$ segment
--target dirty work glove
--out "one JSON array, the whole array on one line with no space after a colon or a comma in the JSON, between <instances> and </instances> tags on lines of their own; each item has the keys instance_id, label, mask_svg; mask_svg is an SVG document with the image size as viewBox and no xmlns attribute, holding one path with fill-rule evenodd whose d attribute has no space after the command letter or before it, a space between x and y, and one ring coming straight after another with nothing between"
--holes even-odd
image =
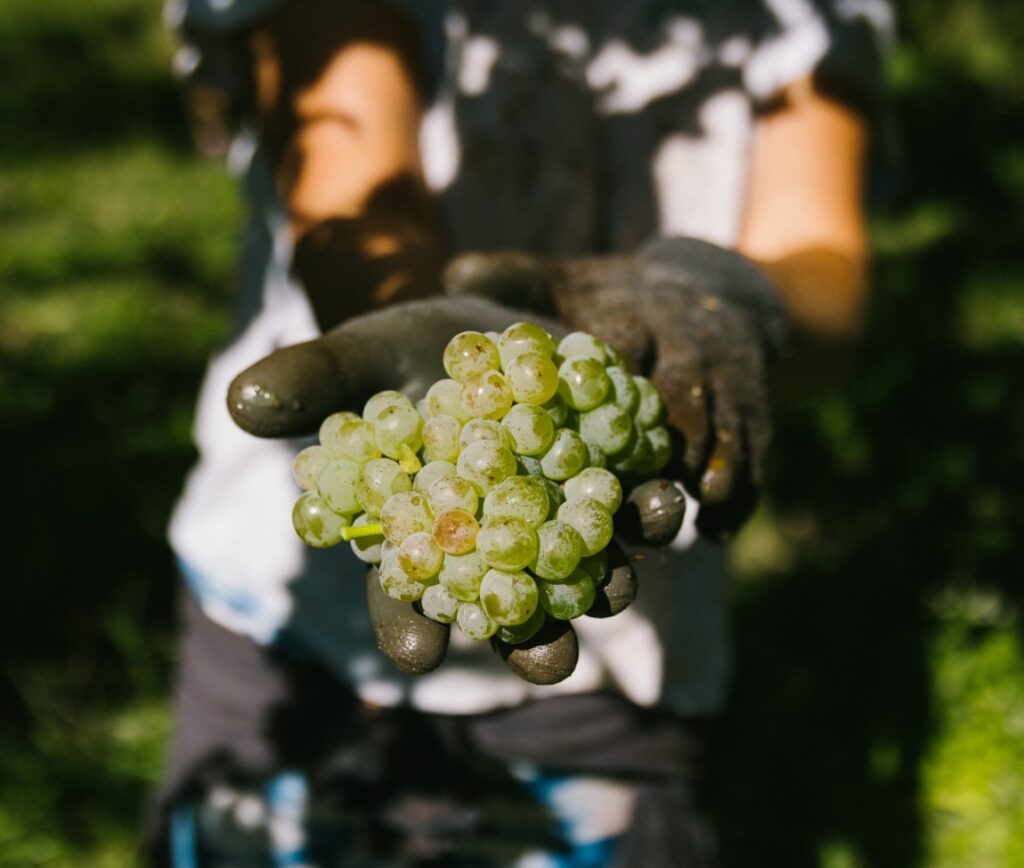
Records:
<instances>
[{"instance_id":1,"label":"dirty work glove","mask_svg":"<svg viewBox=\"0 0 1024 868\"><path fill-rule=\"evenodd\" d=\"M762 479L762 464L770 433L764 381L765 363L778 353L785 337L785 318L779 297L770 282L744 257L707 242L685 237L656 240L635 254L545 262L517 252L467 254L452 261L443 279L447 294L483 296L557 317L571 328L592 333L625 355L634 373L649 376L660 389L668 407L669 422L681 438L672 474L702 503L696 524L704 536L721 539L739 527L753 510Z\"/></svg>"},{"instance_id":2,"label":"dirty work glove","mask_svg":"<svg viewBox=\"0 0 1024 868\"><path fill-rule=\"evenodd\" d=\"M415 400L444 375L442 353L450 338L462 330L499 331L524 318L523 312L483 298L434 298L395 305L351 319L317 339L278 350L238 375L229 388L228 405L233 419L242 429L261 437L295 436L314 432L325 417L341 409L360 410L370 395L385 389L398 389ZM374 573L367 579L368 611L380 649L402 671L419 674L439 666L447 648L449 627L422 616L409 604L394 601L382 591ZM497 647L512 670L533 683L553 683L567 677L575 667L578 647L572 626L556 624L542 630L529 644ZM622 553L609 549L609 570L592 611L595 616L613 615L631 602L636 590L636 577ZM567 331L556 322L531 314L531 318L559 337Z\"/></svg>"}]
</instances>

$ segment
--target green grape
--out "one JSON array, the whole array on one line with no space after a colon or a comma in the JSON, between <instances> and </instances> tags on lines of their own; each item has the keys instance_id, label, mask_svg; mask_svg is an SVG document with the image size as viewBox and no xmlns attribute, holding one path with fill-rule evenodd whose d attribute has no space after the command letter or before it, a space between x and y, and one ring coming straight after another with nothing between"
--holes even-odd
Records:
<instances>
[{"instance_id":1,"label":"green grape","mask_svg":"<svg viewBox=\"0 0 1024 868\"><path fill-rule=\"evenodd\" d=\"M330 461L331 457L324 447L317 445L313 445L305 448L298 453L293 460L292 469L293 479L300 488L307 491L316 489L319 475Z\"/></svg>"},{"instance_id":2,"label":"green grape","mask_svg":"<svg viewBox=\"0 0 1024 868\"><path fill-rule=\"evenodd\" d=\"M588 466L598 467L603 468L607 467L608 459L604 452L597 446L591 442L584 440L588 450Z\"/></svg>"},{"instance_id":3,"label":"green grape","mask_svg":"<svg viewBox=\"0 0 1024 868\"><path fill-rule=\"evenodd\" d=\"M333 458L337 454L334 438L339 430L346 424L352 421L360 421L359 415L348 411L342 411L331 415L324 419L320 426L319 433L320 445L324 447Z\"/></svg>"},{"instance_id":4,"label":"green grape","mask_svg":"<svg viewBox=\"0 0 1024 868\"><path fill-rule=\"evenodd\" d=\"M537 555L537 535L535 530L526 522L519 518L508 516L499 516L492 519L485 519L476 538L476 548L481 557L489 566L499 570L516 571L526 567Z\"/></svg>"},{"instance_id":5,"label":"green grape","mask_svg":"<svg viewBox=\"0 0 1024 868\"><path fill-rule=\"evenodd\" d=\"M482 440L489 440L511 449L512 441L508 432L499 421L487 419L472 419L463 426L460 435L460 445L463 450L472 443Z\"/></svg>"},{"instance_id":6,"label":"green grape","mask_svg":"<svg viewBox=\"0 0 1024 868\"><path fill-rule=\"evenodd\" d=\"M557 514L558 520L568 523L577 530L584 542L584 555L593 555L605 548L611 540L614 532L612 515L605 506L593 499L584 497L568 500L559 507Z\"/></svg>"},{"instance_id":7,"label":"green grape","mask_svg":"<svg viewBox=\"0 0 1024 868\"><path fill-rule=\"evenodd\" d=\"M501 419L513 404L512 392L504 376L499 371L488 371L473 376L466 380L462 388L461 401L466 413L475 418Z\"/></svg>"},{"instance_id":8,"label":"green grape","mask_svg":"<svg viewBox=\"0 0 1024 868\"><path fill-rule=\"evenodd\" d=\"M437 575L442 565L444 558L444 554L434 541L430 533L423 532L415 532L405 537L399 545L397 554L400 565L408 576L418 581L425 581Z\"/></svg>"},{"instance_id":9,"label":"green grape","mask_svg":"<svg viewBox=\"0 0 1024 868\"><path fill-rule=\"evenodd\" d=\"M622 452L609 458L609 466L617 472L631 472L638 473L647 472L647 468L652 467L654 456L651 441L645 436L646 432L638 429L637 434L626 449Z\"/></svg>"},{"instance_id":10,"label":"green grape","mask_svg":"<svg viewBox=\"0 0 1024 868\"><path fill-rule=\"evenodd\" d=\"M458 474L474 484L480 494L485 494L516 472L516 459L510 450L492 441L477 441L464 448L460 454L457 463Z\"/></svg>"},{"instance_id":11,"label":"green grape","mask_svg":"<svg viewBox=\"0 0 1024 868\"><path fill-rule=\"evenodd\" d=\"M318 478L317 490L326 505L334 511L341 514L352 515L360 510L360 504L357 498L356 485L362 470L360 464L344 459L336 459L327 464Z\"/></svg>"},{"instance_id":12,"label":"green grape","mask_svg":"<svg viewBox=\"0 0 1024 868\"><path fill-rule=\"evenodd\" d=\"M607 551L603 550L593 555L582 557L579 563L579 568L588 574L596 587L601 585L608 575L608 569L609 565Z\"/></svg>"},{"instance_id":13,"label":"green grape","mask_svg":"<svg viewBox=\"0 0 1024 868\"><path fill-rule=\"evenodd\" d=\"M512 360L525 353L536 353L546 358L550 358L554 351L554 342L548 333L538 325L526 322L521 322L509 326L503 333L498 343L498 348L503 369L507 370Z\"/></svg>"},{"instance_id":14,"label":"green grape","mask_svg":"<svg viewBox=\"0 0 1024 868\"><path fill-rule=\"evenodd\" d=\"M508 432L516 453L527 455L537 455L543 453L550 445L554 437L554 425L549 415L540 407L529 404L517 404L510 409L501 422Z\"/></svg>"},{"instance_id":15,"label":"green grape","mask_svg":"<svg viewBox=\"0 0 1024 868\"><path fill-rule=\"evenodd\" d=\"M350 545L352 551L359 560L371 564L378 564L382 561L384 554L384 545L387 544L382 535L363 536L351 540ZM362 512L351 525L354 527L360 527L376 523L376 518Z\"/></svg>"},{"instance_id":16,"label":"green grape","mask_svg":"<svg viewBox=\"0 0 1024 868\"><path fill-rule=\"evenodd\" d=\"M598 406L605 400L611 384L602 364L593 358L582 356L573 356L564 360L559 368L559 394L571 408L579 410L589 410Z\"/></svg>"},{"instance_id":17,"label":"green grape","mask_svg":"<svg viewBox=\"0 0 1024 868\"><path fill-rule=\"evenodd\" d=\"M415 409L409 398L400 392L393 390L386 390L375 394L368 400L363 409L362 417L366 422L373 424L381 412L389 406L404 406Z\"/></svg>"},{"instance_id":18,"label":"green grape","mask_svg":"<svg viewBox=\"0 0 1024 868\"><path fill-rule=\"evenodd\" d=\"M607 358L607 367L615 367L628 372L629 368L628 361L624 355L612 346L605 344L605 351Z\"/></svg>"},{"instance_id":19,"label":"green grape","mask_svg":"<svg viewBox=\"0 0 1024 868\"><path fill-rule=\"evenodd\" d=\"M380 411L373 425L373 429L378 446L385 456L400 461L408 457L409 452L415 453L422 445L422 433L423 420L415 408L394 403Z\"/></svg>"},{"instance_id":20,"label":"green grape","mask_svg":"<svg viewBox=\"0 0 1024 868\"><path fill-rule=\"evenodd\" d=\"M518 475L525 475L534 477L543 478L543 472L539 459L531 456L516 455L517 469Z\"/></svg>"},{"instance_id":21,"label":"green grape","mask_svg":"<svg viewBox=\"0 0 1024 868\"><path fill-rule=\"evenodd\" d=\"M463 555L446 555L439 576L441 584L455 597L460 600L472 602L479 598L479 589L481 580L489 568L475 550Z\"/></svg>"},{"instance_id":22,"label":"green grape","mask_svg":"<svg viewBox=\"0 0 1024 868\"><path fill-rule=\"evenodd\" d=\"M546 477L558 481L565 480L577 474L587 463L589 451L586 445L578 433L569 429L561 429L556 434L553 443L540 459L542 471Z\"/></svg>"},{"instance_id":23,"label":"green grape","mask_svg":"<svg viewBox=\"0 0 1024 868\"><path fill-rule=\"evenodd\" d=\"M460 509L472 515L476 514L479 500L475 487L471 482L456 475L442 477L434 481L430 486L427 492L428 502L432 512L437 516L449 509Z\"/></svg>"},{"instance_id":24,"label":"green grape","mask_svg":"<svg viewBox=\"0 0 1024 868\"><path fill-rule=\"evenodd\" d=\"M424 423L433 415L429 412L427 405L426 398L424 397L417 401L414 406Z\"/></svg>"},{"instance_id":25,"label":"green grape","mask_svg":"<svg viewBox=\"0 0 1024 868\"><path fill-rule=\"evenodd\" d=\"M537 530L538 540L538 554L529 568L535 575L547 581L564 581L577 567L584 552L584 543L578 532L570 525L557 519L543 523Z\"/></svg>"},{"instance_id":26,"label":"green grape","mask_svg":"<svg viewBox=\"0 0 1024 868\"><path fill-rule=\"evenodd\" d=\"M608 400L620 407L631 416L635 414L639 406L640 398L640 392L631 374L623 367L609 366L605 370L611 384Z\"/></svg>"},{"instance_id":27,"label":"green grape","mask_svg":"<svg viewBox=\"0 0 1024 868\"><path fill-rule=\"evenodd\" d=\"M467 511L460 509L449 509L438 515L433 522L431 531L433 540L440 550L448 554L461 555L468 553L475 548L480 526L475 517Z\"/></svg>"},{"instance_id":28,"label":"green grape","mask_svg":"<svg viewBox=\"0 0 1024 868\"><path fill-rule=\"evenodd\" d=\"M468 637L477 640L483 640L491 637L498 630L498 625L490 618L479 604L474 602L460 602L456 618L461 631Z\"/></svg>"},{"instance_id":29,"label":"green grape","mask_svg":"<svg viewBox=\"0 0 1024 868\"><path fill-rule=\"evenodd\" d=\"M465 411L461 402L462 384L453 379L443 379L434 383L427 392L425 400L427 412L429 417L441 415L451 416L463 423L471 417Z\"/></svg>"},{"instance_id":30,"label":"green grape","mask_svg":"<svg viewBox=\"0 0 1024 868\"><path fill-rule=\"evenodd\" d=\"M594 359L604 366L607 360L604 343L587 332L575 331L567 335L559 342L556 352L565 359L574 356L582 356Z\"/></svg>"},{"instance_id":31,"label":"green grape","mask_svg":"<svg viewBox=\"0 0 1024 868\"><path fill-rule=\"evenodd\" d=\"M578 474L564 483L565 498L570 501L574 499L585 498L590 498L602 504L613 515L618 509L622 501L623 494L621 484L618 479L612 472L601 468L590 467L584 469Z\"/></svg>"},{"instance_id":32,"label":"green grape","mask_svg":"<svg viewBox=\"0 0 1024 868\"><path fill-rule=\"evenodd\" d=\"M577 568L566 581L557 583L545 582L538 583L539 602L544 611L551 616L563 620L570 620L586 613L594 603L596 592L594 582L584 570Z\"/></svg>"},{"instance_id":33,"label":"green grape","mask_svg":"<svg viewBox=\"0 0 1024 868\"><path fill-rule=\"evenodd\" d=\"M404 602L412 602L420 599L426 589L427 585L410 577L401 566L397 553L393 553L383 559L378 569L379 580L382 588L391 598Z\"/></svg>"},{"instance_id":34,"label":"green grape","mask_svg":"<svg viewBox=\"0 0 1024 868\"><path fill-rule=\"evenodd\" d=\"M337 431L334 439L336 452L339 457L345 458L360 464L381 456L381 451L378 447L376 440L373 426L361 419L348 422Z\"/></svg>"},{"instance_id":35,"label":"green grape","mask_svg":"<svg viewBox=\"0 0 1024 868\"><path fill-rule=\"evenodd\" d=\"M324 548L336 545L341 541L341 529L349 524L349 519L331 510L315 491L306 491L296 500L292 512L292 522L297 534L308 545L319 548Z\"/></svg>"},{"instance_id":36,"label":"green grape","mask_svg":"<svg viewBox=\"0 0 1024 868\"><path fill-rule=\"evenodd\" d=\"M398 545L410 534L422 531L430 533L433 523L433 517L430 512L426 498L418 492L411 491L395 494L388 498L380 512L380 518L383 534L388 541Z\"/></svg>"},{"instance_id":37,"label":"green grape","mask_svg":"<svg viewBox=\"0 0 1024 868\"><path fill-rule=\"evenodd\" d=\"M460 448L460 434L462 425L455 417L443 414L434 416L425 422L422 431L423 443L430 461L436 461L440 460L453 462L457 459Z\"/></svg>"},{"instance_id":38,"label":"green grape","mask_svg":"<svg viewBox=\"0 0 1024 868\"><path fill-rule=\"evenodd\" d=\"M648 429L657 425L662 421L665 410L665 406L660 394L654 384L644 377L636 376L633 380L638 389L640 398L635 417L635 424L642 429Z\"/></svg>"},{"instance_id":39,"label":"green grape","mask_svg":"<svg viewBox=\"0 0 1024 868\"><path fill-rule=\"evenodd\" d=\"M534 528L538 527L546 520L550 510L550 502L548 492L540 480L532 477L516 475L507 479L487 494L484 500L483 513L486 521L500 517L513 517L521 519Z\"/></svg>"},{"instance_id":40,"label":"green grape","mask_svg":"<svg viewBox=\"0 0 1024 868\"><path fill-rule=\"evenodd\" d=\"M652 452L652 458L649 467L649 473L655 473L663 469L670 460L672 452L672 442L669 430L664 425L659 425L645 431L644 433L651 446Z\"/></svg>"},{"instance_id":41,"label":"green grape","mask_svg":"<svg viewBox=\"0 0 1024 868\"><path fill-rule=\"evenodd\" d=\"M486 614L500 626L512 626L522 624L532 616L538 605L538 590L536 582L525 572L507 572L492 568L485 574L480 587L480 602Z\"/></svg>"},{"instance_id":42,"label":"green grape","mask_svg":"<svg viewBox=\"0 0 1024 868\"><path fill-rule=\"evenodd\" d=\"M564 493L558 483L541 476L538 479L545 488L548 495L549 503L548 517L557 513L557 509L565 500Z\"/></svg>"},{"instance_id":43,"label":"green grape","mask_svg":"<svg viewBox=\"0 0 1024 868\"><path fill-rule=\"evenodd\" d=\"M440 479L450 477L456 477L457 473L455 465L447 461L432 461L424 466L416 475L413 481L413 489L422 494L426 495L433 483Z\"/></svg>"},{"instance_id":44,"label":"green grape","mask_svg":"<svg viewBox=\"0 0 1024 868\"><path fill-rule=\"evenodd\" d=\"M584 440L596 446L606 455L614 455L626 449L634 438L634 429L632 418L622 408L612 403L606 403L592 410L579 413L579 433Z\"/></svg>"},{"instance_id":45,"label":"green grape","mask_svg":"<svg viewBox=\"0 0 1024 868\"><path fill-rule=\"evenodd\" d=\"M455 597L440 583L426 588L420 601L420 606L424 615L438 622L449 624L455 622L458 608L460 601Z\"/></svg>"},{"instance_id":46,"label":"green grape","mask_svg":"<svg viewBox=\"0 0 1024 868\"><path fill-rule=\"evenodd\" d=\"M466 331L454 336L444 350L443 363L445 370L451 378L463 384L470 378L490 370L498 370L500 366L500 358L497 347L487 336L475 331Z\"/></svg>"},{"instance_id":47,"label":"green grape","mask_svg":"<svg viewBox=\"0 0 1024 868\"><path fill-rule=\"evenodd\" d=\"M546 619L546 612L538 605L529 619L521 624L509 626L499 626L495 636L502 641L509 644L520 644L529 640L537 633L544 624Z\"/></svg>"},{"instance_id":48,"label":"green grape","mask_svg":"<svg viewBox=\"0 0 1024 868\"><path fill-rule=\"evenodd\" d=\"M372 516L378 516L386 501L394 494L411 490L412 482L410 478L394 460L384 458L370 460L362 468L355 485L355 493L359 507Z\"/></svg>"},{"instance_id":49,"label":"green grape","mask_svg":"<svg viewBox=\"0 0 1024 868\"><path fill-rule=\"evenodd\" d=\"M554 396L542 405L544 410L550 415L556 429L565 426L568 420L570 409L563 399L556 393Z\"/></svg>"},{"instance_id":50,"label":"green grape","mask_svg":"<svg viewBox=\"0 0 1024 868\"><path fill-rule=\"evenodd\" d=\"M558 386L558 371L551 359L539 353L527 352L514 357L505 368L505 375L511 389L515 401L535 405L541 405L548 401L556 394Z\"/></svg>"}]
</instances>

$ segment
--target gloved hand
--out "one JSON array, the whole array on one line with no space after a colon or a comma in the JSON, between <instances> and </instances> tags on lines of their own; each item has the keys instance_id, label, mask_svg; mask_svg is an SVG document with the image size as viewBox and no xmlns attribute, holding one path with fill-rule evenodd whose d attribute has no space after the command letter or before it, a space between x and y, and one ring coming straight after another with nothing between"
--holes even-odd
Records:
<instances>
[{"instance_id":1,"label":"gloved hand","mask_svg":"<svg viewBox=\"0 0 1024 868\"><path fill-rule=\"evenodd\" d=\"M756 503L770 431L764 377L766 362L780 351L787 327L781 303L772 285L746 258L715 245L691 238L666 238L651 243L635 255L546 262L515 252L464 255L451 262L444 276L446 293L459 296L475 295L553 315L572 328L595 334L627 357L634 374L648 375L664 394L671 425L682 437L674 474L701 503L697 528L708 538L726 537L746 520Z\"/></svg>"},{"instance_id":2,"label":"gloved hand","mask_svg":"<svg viewBox=\"0 0 1024 868\"><path fill-rule=\"evenodd\" d=\"M315 340L279 349L237 376L228 390L228 408L235 422L246 431L262 437L282 437L313 433L325 417L340 409L359 409L374 392L395 388L416 399L445 374L442 364L443 351L451 337L462 330L499 331L524 318L523 312L483 298L434 298L395 305L352 319ZM385 595L373 575L367 583L369 613L381 651L401 670L418 674L432 670L442 661L447 647L449 628L415 612L409 604L395 602ZM579 652L574 631L569 624L543 631L527 644L497 648L514 672L535 683L556 683L572 672ZM636 578L631 566L619 550L610 550L609 569L590 614L603 618L623 610L636 594ZM677 529L682 519L682 498L665 499L666 508L642 511L656 518L649 526L662 532L666 514ZM529 317L560 337L566 329L555 321L533 314Z\"/></svg>"}]
</instances>

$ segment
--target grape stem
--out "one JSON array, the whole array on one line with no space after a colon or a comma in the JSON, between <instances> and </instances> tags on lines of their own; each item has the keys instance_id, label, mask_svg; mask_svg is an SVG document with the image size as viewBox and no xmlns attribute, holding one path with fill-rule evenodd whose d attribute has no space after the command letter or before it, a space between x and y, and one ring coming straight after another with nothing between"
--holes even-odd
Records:
<instances>
[{"instance_id":1,"label":"grape stem","mask_svg":"<svg viewBox=\"0 0 1024 868\"><path fill-rule=\"evenodd\" d=\"M341 536L344 541L350 541L354 539L383 535L382 525L377 523L355 526L341 527Z\"/></svg>"}]
</instances>

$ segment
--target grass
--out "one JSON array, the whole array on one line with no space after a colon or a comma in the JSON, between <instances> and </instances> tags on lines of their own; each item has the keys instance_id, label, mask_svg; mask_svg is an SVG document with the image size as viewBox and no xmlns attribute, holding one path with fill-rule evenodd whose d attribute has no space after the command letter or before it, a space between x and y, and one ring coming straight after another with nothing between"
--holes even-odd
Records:
<instances>
[{"instance_id":1,"label":"grass","mask_svg":"<svg viewBox=\"0 0 1024 868\"><path fill-rule=\"evenodd\" d=\"M1024 90L1014 62L1024 23L1013 2L903 3L903 37L891 73L890 131L878 174L885 196L874 216L876 290L865 341L841 388L810 397L779 396L769 498L734 547L737 664L732 703L712 753L713 798L735 866L1024 866L1024 650L1020 612L1024 495L1024 268L1018 255L1024 222ZM5 604L0 611L0 699L10 711L0 722L0 866L126 866L136 861L142 803L160 774L168 725L167 692L172 653L174 576L163 529L193 452L189 437L192 405L205 357L225 333L241 209L224 169L192 157L169 67L170 44L152 6L136 1L6 0L0 7L0 67L19 72L0 81L0 326L0 427L6 452Z\"/></svg>"}]
</instances>

